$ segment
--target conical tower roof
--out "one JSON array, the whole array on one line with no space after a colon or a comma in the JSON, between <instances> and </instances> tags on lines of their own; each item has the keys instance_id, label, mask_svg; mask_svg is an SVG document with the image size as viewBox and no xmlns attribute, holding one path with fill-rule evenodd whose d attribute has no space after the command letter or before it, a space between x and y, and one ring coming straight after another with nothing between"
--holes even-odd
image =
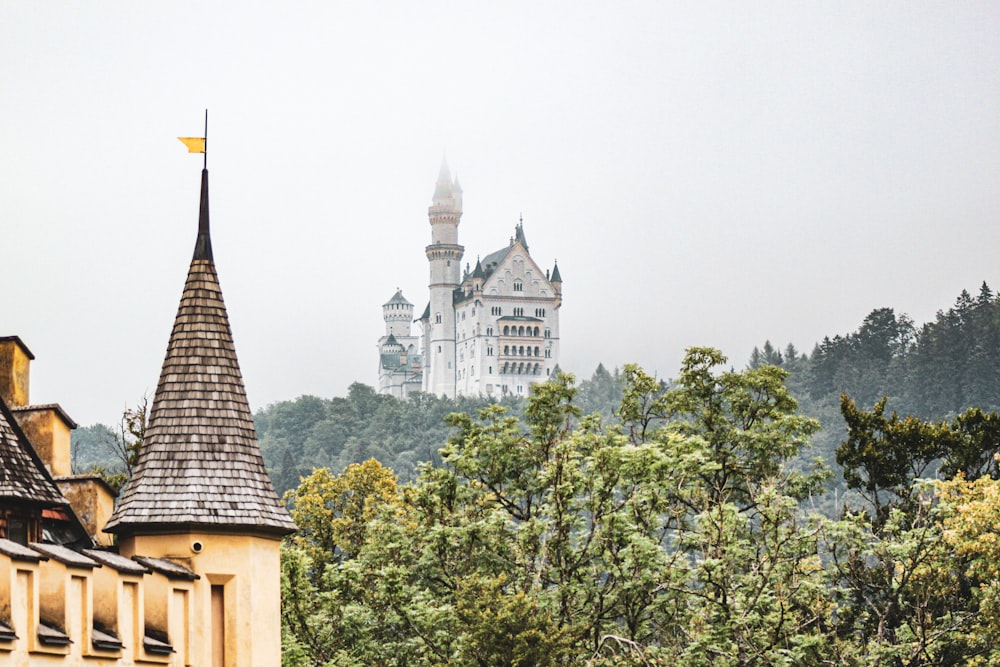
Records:
<instances>
[{"instance_id":1,"label":"conical tower roof","mask_svg":"<svg viewBox=\"0 0 1000 667\"><path fill-rule=\"evenodd\" d=\"M295 526L277 496L265 468L246 395L212 254L208 226L208 177L206 169L202 174L201 208L196 246L163 364L137 465L105 532L131 534L186 529L248 531L282 535L295 531Z\"/></svg>"}]
</instances>

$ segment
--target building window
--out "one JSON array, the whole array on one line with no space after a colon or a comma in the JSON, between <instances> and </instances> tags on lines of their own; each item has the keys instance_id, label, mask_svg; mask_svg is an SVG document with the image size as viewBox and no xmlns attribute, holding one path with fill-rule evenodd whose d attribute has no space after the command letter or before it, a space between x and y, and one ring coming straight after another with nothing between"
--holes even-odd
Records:
<instances>
[{"instance_id":1,"label":"building window","mask_svg":"<svg viewBox=\"0 0 1000 667\"><path fill-rule=\"evenodd\" d=\"M435 323L437 324L441 324L442 322L442 315L438 312L435 316Z\"/></svg>"},{"instance_id":2,"label":"building window","mask_svg":"<svg viewBox=\"0 0 1000 667\"><path fill-rule=\"evenodd\" d=\"M535 316L541 318L545 317L546 312L544 308L536 308L535 312Z\"/></svg>"},{"instance_id":3,"label":"building window","mask_svg":"<svg viewBox=\"0 0 1000 667\"><path fill-rule=\"evenodd\" d=\"M486 335L489 336L493 336L493 328L491 327L487 327L486 331Z\"/></svg>"},{"instance_id":4,"label":"building window","mask_svg":"<svg viewBox=\"0 0 1000 667\"><path fill-rule=\"evenodd\" d=\"M502 307L498 306L495 306L491 308L491 314L495 316L499 316L502 315Z\"/></svg>"},{"instance_id":5,"label":"building window","mask_svg":"<svg viewBox=\"0 0 1000 667\"><path fill-rule=\"evenodd\" d=\"M523 283L519 280L515 280L513 284L513 289L515 292L519 292L523 291Z\"/></svg>"},{"instance_id":6,"label":"building window","mask_svg":"<svg viewBox=\"0 0 1000 667\"><path fill-rule=\"evenodd\" d=\"M544 332L544 337L546 338L550 338L551 336L551 332L549 328L546 328Z\"/></svg>"},{"instance_id":7,"label":"building window","mask_svg":"<svg viewBox=\"0 0 1000 667\"><path fill-rule=\"evenodd\" d=\"M488 346L487 349L487 356L493 356L493 350L492 346Z\"/></svg>"},{"instance_id":8,"label":"building window","mask_svg":"<svg viewBox=\"0 0 1000 667\"><path fill-rule=\"evenodd\" d=\"M517 317L523 316L523 313L524 309L520 307L513 308L513 312L514 316L519 316Z\"/></svg>"},{"instance_id":9,"label":"building window","mask_svg":"<svg viewBox=\"0 0 1000 667\"><path fill-rule=\"evenodd\" d=\"M437 352L440 353L442 352L442 348L439 344L439 346L437 346Z\"/></svg>"}]
</instances>

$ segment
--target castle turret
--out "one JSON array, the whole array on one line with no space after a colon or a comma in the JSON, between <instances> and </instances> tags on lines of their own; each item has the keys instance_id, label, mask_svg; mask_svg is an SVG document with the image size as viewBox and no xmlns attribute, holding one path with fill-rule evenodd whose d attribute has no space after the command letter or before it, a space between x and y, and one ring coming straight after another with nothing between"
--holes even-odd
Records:
<instances>
[{"instance_id":1,"label":"castle turret","mask_svg":"<svg viewBox=\"0 0 1000 667\"><path fill-rule=\"evenodd\" d=\"M405 337L410 337L414 306L402 294L398 288L396 292L382 307L384 320L386 325L386 336Z\"/></svg>"},{"instance_id":2,"label":"castle turret","mask_svg":"<svg viewBox=\"0 0 1000 667\"><path fill-rule=\"evenodd\" d=\"M431 244L426 247L426 255L430 264L430 306L429 331L425 332L426 347L425 356L424 389L429 393L454 397L455 393L456 328L453 293L461 284L461 260L465 250L458 242L458 228L462 213L462 192L457 180L452 181L447 163L443 160L428 214L432 232Z\"/></svg>"},{"instance_id":3,"label":"castle turret","mask_svg":"<svg viewBox=\"0 0 1000 667\"><path fill-rule=\"evenodd\" d=\"M281 538L296 528L278 498L265 469L243 383L214 262L209 231L207 170L203 170L197 241L150 412L145 438L134 473L104 531L118 535L121 555L166 559L186 567L206 582L205 593L186 600L192 611L191 638L181 638L192 653L188 664L276 665L280 663L280 632L279 547Z\"/></svg>"}]
</instances>

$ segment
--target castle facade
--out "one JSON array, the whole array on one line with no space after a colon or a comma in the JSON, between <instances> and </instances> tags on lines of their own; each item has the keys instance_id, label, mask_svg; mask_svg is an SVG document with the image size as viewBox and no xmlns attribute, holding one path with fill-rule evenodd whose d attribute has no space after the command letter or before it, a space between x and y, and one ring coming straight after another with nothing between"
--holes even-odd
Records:
<instances>
[{"instance_id":1,"label":"castle facade","mask_svg":"<svg viewBox=\"0 0 1000 667\"><path fill-rule=\"evenodd\" d=\"M469 395L492 397L525 396L532 383L546 380L557 366L559 354L559 312L562 302L562 279L556 263L551 271L543 270L530 255L522 221L518 223L508 245L477 260L474 269L461 263L466 249L458 243L458 229L462 215L462 189L443 162L428 213L432 240L425 250L430 267L429 301L421 316L413 320L414 306L398 291L382 308L387 331L379 340L379 391L404 398L415 390L450 397ZM410 326L416 321L422 332L414 336Z\"/></svg>"}]
</instances>

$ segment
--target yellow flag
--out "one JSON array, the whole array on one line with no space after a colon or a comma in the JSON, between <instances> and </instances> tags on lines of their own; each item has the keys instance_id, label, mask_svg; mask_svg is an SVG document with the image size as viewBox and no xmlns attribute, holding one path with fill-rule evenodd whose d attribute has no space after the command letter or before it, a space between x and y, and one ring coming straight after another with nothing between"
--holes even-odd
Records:
<instances>
[{"instance_id":1,"label":"yellow flag","mask_svg":"<svg viewBox=\"0 0 1000 667\"><path fill-rule=\"evenodd\" d=\"M179 140L187 146L189 153L205 153L206 149L205 146L206 138L190 137L178 137Z\"/></svg>"}]
</instances>

